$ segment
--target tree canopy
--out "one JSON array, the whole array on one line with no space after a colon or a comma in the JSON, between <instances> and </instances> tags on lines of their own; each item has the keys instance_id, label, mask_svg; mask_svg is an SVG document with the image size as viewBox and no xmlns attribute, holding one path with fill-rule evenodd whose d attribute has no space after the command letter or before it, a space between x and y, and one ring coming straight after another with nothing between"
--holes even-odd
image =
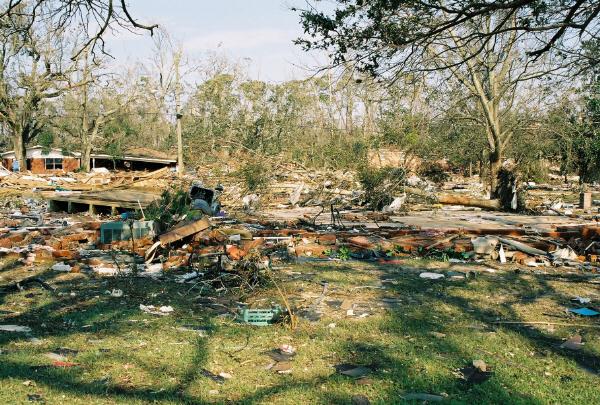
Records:
<instances>
[{"instance_id":1,"label":"tree canopy","mask_svg":"<svg viewBox=\"0 0 600 405\"><path fill-rule=\"evenodd\" d=\"M536 58L553 50L559 50L564 58L576 56L580 61L583 57L588 65L598 63L597 59L589 59L582 51L587 44L599 38L600 28L598 21L600 2L589 0L498 0L494 1L460 0L337 0L332 10L322 11L317 6L319 0L300 11L302 24L307 37L297 40L306 50L319 49L328 51L334 63L340 65L352 60L358 69L380 75L401 68L418 69L427 50L449 40L452 35L458 35L462 40L456 47L469 49L461 63L484 51L487 45L494 42L499 35L511 31L526 37L527 56ZM483 25L482 20L491 22ZM490 20L493 15L499 17Z\"/></svg>"}]
</instances>

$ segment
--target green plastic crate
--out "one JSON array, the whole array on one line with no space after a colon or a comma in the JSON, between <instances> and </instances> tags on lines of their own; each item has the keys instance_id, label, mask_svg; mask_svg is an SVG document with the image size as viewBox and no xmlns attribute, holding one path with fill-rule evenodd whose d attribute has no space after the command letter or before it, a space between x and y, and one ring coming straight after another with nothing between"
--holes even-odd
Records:
<instances>
[{"instance_id":1,"label":"green plastic crate","mask_svg":"<svg viewBox=\"0 0 600 405\"><path fill-rule=\"evenodd\" d=\"M277 321L282 312L282 308L278 305L270 309L249 309L245 308L241 309L238 317L238 321L249 324L257 326L266 326L271 324Z\"/></svg>"},{"instance_id":2,"label":"green plastic crate","mask_svg":"<svg viewBox=\"0 0 600 405\"><path fill-rule=\"evenodd\" d=\"M127 222L116 221L112 222L103 223L100 229L101 239L101 243L106 244L116 241L131 240L131 228ZM134 221L133 226L134 240L140 239L146 236L153 237L156 235L156 225L154 221Z\"/></svg>"}]
</instances>

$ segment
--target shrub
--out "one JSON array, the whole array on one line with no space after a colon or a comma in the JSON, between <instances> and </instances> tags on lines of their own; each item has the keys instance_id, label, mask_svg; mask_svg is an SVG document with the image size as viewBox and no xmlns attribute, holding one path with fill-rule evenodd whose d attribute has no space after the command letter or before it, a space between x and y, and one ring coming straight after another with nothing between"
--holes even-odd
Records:
<instances>
[{"instance_id":1,"label":"shrub","mask_svg":"<svg viewBox=\"0 0 600 405\"><path fill-rule=\"evenodd\" d=\"M268 170L265 165L257 162L247 162L238 170L237 174L243 178L245 183L248 190L254 192L262 189L268 185L269 179L268 174Z\"/></svg>"},{"instance_id":2,"label":"shrub","mask_svg":"<svg viewBox=\"0 0 600 405\"><path fill-rule=\"evenodd\" d=\"M402 168L388 167L376 169L364 166L358 170L358 179L365 193L364 200L369 207L374 210L380 210L385 206L391 203L395 197L402 193L406 175L406 171Z\"/></svg>"},{"instance_id":3,"label":"shrub","mask_svg":"<svg viewBox=\"0 0 600 405\"><path fill-rule=\"evenodd\" d=\"M160 199L151 203L144 211L146 220L152 220L157 222L166 229L172 227L181 216L189 214L190 204L190 199L188 191L182 188L177 188L175 187L169 190L165 190L162 194Z\"/></svg>"},{"instance_id":4,"label":"shrub","mask_svg":"<svg viewBox=\"0 0 600 405\"><path fill-rule=\"evenodd\" d=\"M437 184L442 184L449 180L450 176L439 163L426 163L419 171L419 175Z\"/></svg>"}]
</instances>

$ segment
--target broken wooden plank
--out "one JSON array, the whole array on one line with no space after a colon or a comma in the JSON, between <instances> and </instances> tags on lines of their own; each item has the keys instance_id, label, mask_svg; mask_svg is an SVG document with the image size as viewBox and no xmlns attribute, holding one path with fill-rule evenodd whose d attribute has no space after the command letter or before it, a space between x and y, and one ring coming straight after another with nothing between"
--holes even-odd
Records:
<instances>
[{"instance_id":1,"label":"broken wooden plank","mask_svg":"<svg viewBox=\"0 0 600 405\"><path fill-rule=\"evenodd\" d=\"M171 230L161 235L160 235L159 239L162 246L169 244L182 239L186 237L204 230L210 227L211 223L205 218L196 221Z\"/></svg>"},{"instance_id":2,"label":"broken wooden plank","mask_svg":"<svg viewBox=\"0 0 600 405\"><path fill-rule=\"evenodd\" d=\"M511 246L516 249L522 252L530 255L539 256L547 256L547 252L529 246L523 243L509 239L503 238L498 237L498 240L502 243Z\"/></svg>"}]
</instances>

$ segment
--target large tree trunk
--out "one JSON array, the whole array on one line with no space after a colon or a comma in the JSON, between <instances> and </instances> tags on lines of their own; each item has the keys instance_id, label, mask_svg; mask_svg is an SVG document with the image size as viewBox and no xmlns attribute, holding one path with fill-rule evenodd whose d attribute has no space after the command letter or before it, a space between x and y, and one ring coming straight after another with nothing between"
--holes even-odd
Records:
<instances>
[{"instance_id":1,"label":"large tree trunk","mask_svg":"<svg viewBox=\"0 0 600 405\"><path fill-rule=\"evenodd\" d=\"M13 136L13 146L15 155L15 159L17 159L20 167L20 171L23 172L27 170L26 150L26 146L24 141L23 136L22 130L16 129Z\"/></svg>"},{"instance_id":2,"label":"large tree trunk","mask_svg":"<svg viewBox=\"0 0 600 405\"><path fill-rule=\"evenodd\" d=\"M89 172L91 169L91 158L92 146L91 142L87 142L84 146L84 148L82 156L82 168L85 172Z\"/></svg>"},{"instance_id":3,"label":"large tree trunk","mask_svg":"<svg viewBox=\"0 0 600 405\"><path fill-rule=\"evenodd\" d=\"M497 147L495 151L490 152L489 156L490 174L489 172L490 180L489 178L490 190L490 198L494 199L498 197L496 192L497 184L497 179L499 171L501 167L501 150Z\"/></svg>"}]
</instances>

